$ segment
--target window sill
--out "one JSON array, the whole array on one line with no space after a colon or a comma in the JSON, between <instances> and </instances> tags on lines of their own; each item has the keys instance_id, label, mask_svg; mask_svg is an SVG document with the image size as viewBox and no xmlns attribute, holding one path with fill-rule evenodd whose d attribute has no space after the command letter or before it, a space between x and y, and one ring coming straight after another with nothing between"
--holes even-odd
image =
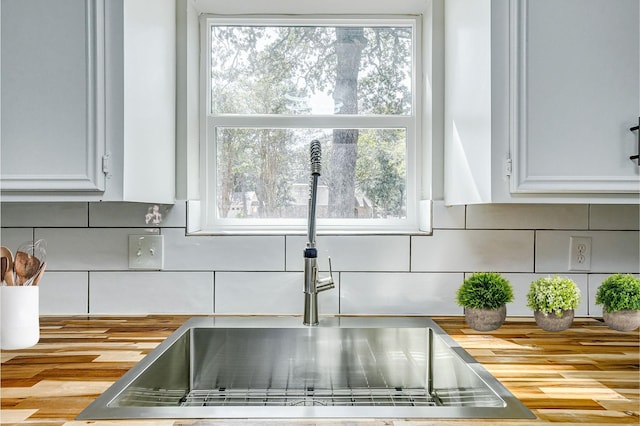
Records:
<instances>
[{"instance_id":1,"label":"window sill","mask_svg":"<svg viewBox=\"0 0 640 426\"><path fill-rule=\"evenodd\" d=\"M255 236L278 235L307 235L306 221L302 224L290 225L257 226L243 225L222 227L218 229L207 229L203 227L203 214L200 200L189 200L187 204L187 235L198 236ZM355 225L325 226L318 224L316 233L321 236L358 235L432 235L432 200L424 200L419 202L419 224L410 224L403 226L399 224L389 224L377 226L373 225Z\"/></svg>"}]
</instances>

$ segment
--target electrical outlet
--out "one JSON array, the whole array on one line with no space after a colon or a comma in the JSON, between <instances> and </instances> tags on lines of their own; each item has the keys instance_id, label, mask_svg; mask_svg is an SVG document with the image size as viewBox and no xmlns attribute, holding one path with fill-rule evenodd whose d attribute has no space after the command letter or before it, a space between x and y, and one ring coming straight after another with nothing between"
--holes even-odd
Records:
<instances>
[{"instance_id":1,"label":"electrical outlet","mask_svg":"<svg viewBox=\"0 0 640 426\"><path fill-rule=\"evenodd\" d=\"M163 235L129 235L129 268L143 270L159 270L163 268Z\"/></svg>"},{"instance_id":2,"label":"electrical outlet","mask_svg":"<svg viewBox=\"0 0 640 426\"><path fill-rule=\"evenodd\" d=\"M591 237L581 237L571 236L570 241L569 266L569 270L576 271L591 271Z\"/></svg>"}]
</instances>

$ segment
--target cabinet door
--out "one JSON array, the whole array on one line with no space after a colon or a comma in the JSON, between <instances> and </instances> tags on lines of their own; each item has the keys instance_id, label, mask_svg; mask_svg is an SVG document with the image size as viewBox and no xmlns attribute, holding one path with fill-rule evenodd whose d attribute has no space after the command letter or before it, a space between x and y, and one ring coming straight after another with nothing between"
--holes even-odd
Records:
<instances>
[{"instance_id":1,"label":"cabinet door","mask_svg":"<svg viewBox=\"0 0 640 426\"><path fill-rule=\"evenodd\" d=\"M104 191L104 175L102 171L102 157L104 153L103 103L102 46L100 42L103 11L95 0L1 0L1 78L2 84L1 107L1 187L3 191Z\"/></svg>"},{"instance_id":2,"label":"cabinet door","mask_svg":"<svg viewBox=\"0 0 640 426\"><path fill-rule=\"evenodd\" d=\"M512 55L516 60L512 77L515 113L511 147L513 160L512 192L550 193L555 192L577 193L636 192L640 189L638 163L629 159L637 149L637 135L629 129L637 125L640 112L640 13L638 0L519 0L512 3Z\"/></svg>"}]
</instances>

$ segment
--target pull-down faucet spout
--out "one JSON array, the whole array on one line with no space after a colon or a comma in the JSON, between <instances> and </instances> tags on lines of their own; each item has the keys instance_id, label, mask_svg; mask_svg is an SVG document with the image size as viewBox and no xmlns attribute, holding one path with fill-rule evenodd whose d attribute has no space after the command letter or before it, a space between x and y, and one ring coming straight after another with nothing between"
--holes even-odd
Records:
<instances>
[{"instance_id":1,"label":"pull-down faucet spout","mask_svg":"<svg viewBox=\"0 0 640 426\"><path fill-rule=\"evenodd\" d=\"M308 214L308 239L304 254L304 310L303 325L314 326L319 324L318 317L318 307L317 296L319 292L334 288L332 273L329 277L319 278L318 274L316 240L316 208L318 179L321 173L321 143L317 140L312 140L310 147L310 159L311 167L310 192ZM329 258L330 274L331 272L331 263Z\"/></svg>"},{"instance_id":2,"label":"pull-down faucet spout","mask_svg":"<svg viewBox=\"0 0 640 426\"><path fill-rule=\"evenodd\" d=\"M316 214L317 192L318 180L321 173L321 143L317 140L313 140L310 145L310 162L311 166L310 185L310 192L308 210L308 238L307 247L315 247L316 229Z\"/></svg>"}]
</instances>

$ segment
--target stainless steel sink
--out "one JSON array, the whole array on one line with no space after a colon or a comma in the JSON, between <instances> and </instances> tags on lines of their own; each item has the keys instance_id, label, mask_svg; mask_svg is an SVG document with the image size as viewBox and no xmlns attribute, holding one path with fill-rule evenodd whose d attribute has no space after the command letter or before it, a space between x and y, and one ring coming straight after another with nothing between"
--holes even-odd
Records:
<instances>
[{"instance_id":1,"label":"stainless steel sink","mask_svg":"<svg viewBox=\"0 0 640 426\"><path fill-rule=\"evenodd\" d=\"M535 418L532 413L438 326L427 318L352 318L328 319L318 327L303 327L287 318L192 318L126 374L79 415L78 419L201 418L358 418Z\"/></svg>"}]
</instances>

